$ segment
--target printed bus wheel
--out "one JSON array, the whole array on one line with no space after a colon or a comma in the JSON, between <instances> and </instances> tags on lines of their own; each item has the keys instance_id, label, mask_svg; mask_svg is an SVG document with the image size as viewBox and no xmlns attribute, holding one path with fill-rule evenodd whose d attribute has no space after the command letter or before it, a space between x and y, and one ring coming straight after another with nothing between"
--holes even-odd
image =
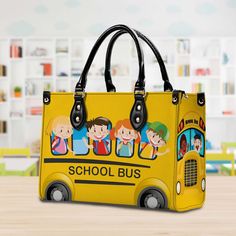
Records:
<instances>
[{"instance_id":1,"label":"printed bus wheel","mask_svg":"<svg viewBox=\"0 0 236 236\"><path fill-rule=\"evenodd\" d=\"M47 193L47 200L59 202L64 201L69 201L70 199L70 195L68 189L63 184L59 183L55 183L53 184L48 188Z\"/></svg>"},{"instance_id":2,"label":"printed bus wheel","mask_svg":"<svg viewBox=\"0 0 236 236\"><path fill-rule=\"evenodd\" d=\"M161 209L165 207L165 200L163 196L159 191L155 190L147 190L142 196L140 200L140 206L143 207L151 209Z\"/></svg>"}]
</instances>

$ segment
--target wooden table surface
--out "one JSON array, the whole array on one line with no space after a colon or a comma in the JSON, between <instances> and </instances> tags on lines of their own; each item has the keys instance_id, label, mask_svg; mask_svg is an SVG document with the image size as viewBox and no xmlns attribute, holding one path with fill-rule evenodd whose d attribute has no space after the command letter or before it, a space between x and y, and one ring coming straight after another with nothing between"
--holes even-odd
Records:
<instances>
[{"instance_id":1,"label":"wooden table surface","mask_svg":"<svg viewBox=\"0 0 236 236\"><path fill-rule=\"evenodd\" d=\"M236 177L212 176L207 178L207 197L205 205L201 210L195 210L185 213L179 213L164 211L161 212L157 211L143 210L127 207L111 206L92 204L79 203L69 204L48 203L42 202L38 199L38 177L0 177L0 235L6 236L11 235L17 236L54 235L58 236L65 235L69 236L74 235L107 235L112 236L121 235L123 236L140 235L144 236L149 235L189 235L193 236L198 235L212 235L217 236L236 235Z\"/></svg>"}]
</instances>

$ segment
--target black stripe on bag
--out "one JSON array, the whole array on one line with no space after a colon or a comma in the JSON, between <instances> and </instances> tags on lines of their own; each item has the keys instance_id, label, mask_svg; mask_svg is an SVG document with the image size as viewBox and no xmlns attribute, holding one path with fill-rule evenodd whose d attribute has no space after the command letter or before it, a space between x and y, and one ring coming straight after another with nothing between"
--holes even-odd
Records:
<instances>
[{"instance_id":1,"label":"black stripe on bag","mask_svg":"<svg viewBox=\"0 0 236 236\"><path fill-rule=\"evenodd\" d=\"M44 161L44 163L82 163L99 164L115 165L128 166L138 167L145 168L150 168L150 166L137 164L128 163L122 162L111 161L101 160L85 159L81 159L75 158L77 159L71 158L45 158Z\"/></svg>"},{"instance_id":2,"label":"black stripe on bag","mask_svg":"<svg viewBox=\"0 0 236 236\"><path fill-rule=\"evenodd\" d=\"M135 186L135 184L134 183L120 182L107 181L103 181L87 180L75 180L74 182L77 184L93 184L108 185L120 185L131 186Z\"/></svg>"}]
</instances>

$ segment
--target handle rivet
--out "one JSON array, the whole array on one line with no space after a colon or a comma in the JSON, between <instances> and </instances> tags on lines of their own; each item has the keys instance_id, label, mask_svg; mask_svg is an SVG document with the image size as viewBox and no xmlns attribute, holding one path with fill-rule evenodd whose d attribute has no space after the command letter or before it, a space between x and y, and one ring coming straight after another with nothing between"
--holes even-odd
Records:
<instances>
[{"instance_id":1,"label":"handle rivet","mask_svg":"<svg viewBox=\"0 0 236 236\"><path fill-rule=\"evenodd\" d=\"M200 105L204 104L204 99L199 99L199 103Z\"/></svg>"},{"instance_id":2,"label":"handle rivet","mask_svg":"<svg viewBox=\"0 0 236 236\"><path fill-rule=\"evenodd\" d=\"M44 102L46 103L49 102L49 98L44 98Z\"/></svg>"},{"instance_id":3,"label":"handle rivet","mask_svg":"<svg viewBox=\"0 0 236 236\"><path fill-rule=\"evenodd\" d=\"M79 103L77 106L77 110L80 110L81 107Z\"/></svg>"},{"instance_id":4,"label":"handle rivet","mask_svg":"<svg viewBox=\"0 0 236 236\"><path fill-rule=\"evenodd\" d=\"M136 122L139 123L140 121L140 117L136 117Z\"/></svg>"},{"instance_id":5,"label":"handle rivet","mask_svg":"<svg viewBox=\"0 0 236 236\"><path fill-rule=\"evenodd\" d=\"M79 116L78 115L75 119L76 122L79 122L80 120Z\"/></svg>"},{"instance_id":6,"label":"handle rivet","mask_svg":"<svg viewBox=\"0 0 236 236\"><path fill-rule=\"evenodd\" d=\"M141 105L138 105L137 108L138 111L142 110L141 109Z\"/></svg>"}]
</instances>

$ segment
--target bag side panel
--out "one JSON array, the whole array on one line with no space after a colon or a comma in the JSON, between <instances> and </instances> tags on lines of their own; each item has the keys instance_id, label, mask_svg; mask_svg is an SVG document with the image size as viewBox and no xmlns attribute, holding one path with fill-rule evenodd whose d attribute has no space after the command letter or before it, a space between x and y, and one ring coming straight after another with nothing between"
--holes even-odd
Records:
<instances>
[{"instance_id":1,"label":"bag side panel","mask_svg":"<svg viewBox=\"0 0 236 236\"><path fill-rule=\"evenodd\" d=\"M205 105L202 106L198 105L197 98L197 94L189 94L187 98L183 97L179 109L179 118L177 144L177 179L175 191L176 192L175 205L176 210L181 211L202 207L205 197L205 178L206 180L205 168ZM179 191L181 193L176 193ZM179 183L177 188L178 181Z\"/></svg>"}]
</instances>

